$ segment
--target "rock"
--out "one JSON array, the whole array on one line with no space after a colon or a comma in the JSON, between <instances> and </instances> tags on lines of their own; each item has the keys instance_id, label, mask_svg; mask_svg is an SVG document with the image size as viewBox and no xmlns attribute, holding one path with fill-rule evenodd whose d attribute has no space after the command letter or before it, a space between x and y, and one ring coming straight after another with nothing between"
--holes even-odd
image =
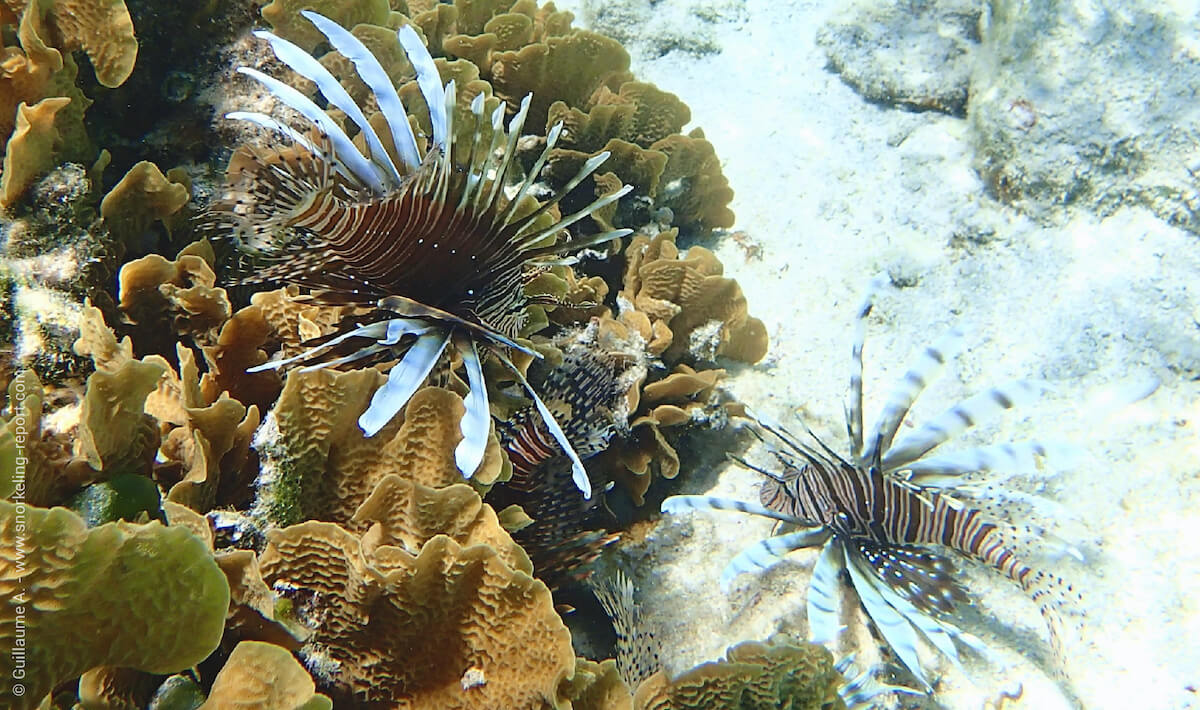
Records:
<instances>
[{"instance_id":1,"label":"rock","mask_svg":"<svg viewBox=\"0 0 1200 710\"><path fill-rule=\"evenodd\" d=\"M1038 215L1056 206L1081 205L1106 217L1125 205L1143 205L1165 220L1193 232L1200 232L1200 223L1190 205L1196 194L1185 165L1194 148L1200 113L1194 98L1200 86L1200 51L1195 48L1195 29L1186 24L1195 11L1154 3L1092 3L1052 0L1019 3L1008 0L993 0L982 23L982 44L972 77L969 115L977 142L976 166L994 197Z\"/></svg>"},{"instance_id":2,"label":"rock","mask_svg":"<svg viewBox=\"0 0 1200 710\"><path fill-rule=\"evenodd\" d=\"M971 0L914 0L900 3L859 2L849 5L818 32L817 41L825 50L831 68L849 85L869 100L917 111L934 110L961 117L965 115L972 65L978 41L979 3Z\"/></svg>"}]
</instances>

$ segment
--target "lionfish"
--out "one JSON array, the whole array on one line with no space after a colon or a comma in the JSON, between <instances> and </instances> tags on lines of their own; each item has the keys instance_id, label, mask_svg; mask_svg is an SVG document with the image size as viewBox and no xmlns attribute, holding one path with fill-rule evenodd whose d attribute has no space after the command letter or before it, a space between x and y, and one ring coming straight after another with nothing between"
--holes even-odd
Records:
<instances>
[{"instance_id":1,"label":"lionfish","mask_svg":"<svg viewBox=\"0 0 1200 710\"><path fill-rule=\"evenodd\" d=\"M952 553L991 567L1019 585L1037 605L1048 627L1057 660L1062 661L1063 616L1080 597L1073 587L1054 572L1029 562L1031 538L1056 539L1032 525L1012 525L997 504L971 504L970 474L1035 465L1037 458L1070 448L1037 441L1023 441L932 456L934 449L980 422L1036 397L1045 387L1025 380L994 387L960 402L896 441L897 431L920 393L959 348L962 334L956 330L921 352L887 399L872 431L863 434L862 352L871 295L858 312L846 417L851 449L849 457L838 455L806 428L812 446L779 425L758 419L754 430L783 470L776 472L739 460L740 464L765 475L758 504L704 496L676 495L663 501L662 512L675 513L690 509L734 510L770 518L800 529L774 536L746 548L727 565L720 580L725 591L739 573L768 569L793 550L822 545L807 594L807 614L812 640L832 644L840 631L838 585L846 574L866 612L891 650L928 693L932 687L916 652L922 637L958 665L957 642L982 652L981 642L957 628L953 612L970 599L956 578ZM991 491L989 495L1032 502L1035 497ZM1079 550L1063 542L1060 551L1082 560Z\"/></svg>"},{"instance_id":2,"label":"lionfish","mask_svg":"<svg viewBox=\"0 0 1200 710\"><path fill-rule=\"evenodd\" d=\"M554 592L570 583L584 581L591 573L591 565L603 550L616 541L620 535L608 532L613 518L602 504L603 495L584 500L569 494L574 487L568 462L533 407L526 407L497 425L497 432L514 470L511 479L492 488L485 499L497 509L518 504L533 522L513 532L514 539L528 552L534 564L535 575ZM561 426L574 451L584 460L605 450L613 436L627 433L628 406L624 399L637 374L632 367L597 345L594 325L577 332L569 332L554 341L563 350L563 362L547 374L540 388L543 401ZM612 484L592 470L590 484L601 491Z\"/></svg>"},{"instance_id":3,"label":"lionfish","mask_svg":"<svg viewBox=\"0 0 1200 710\"><path fill-rule=\"evenodd\" d=\"M431 55L411 25L400 28L396 36L413 67L432 127L423 154L400 96L378 59L352 33L313 11L300 12L348 60L371 93L383 119L373 122L324 65L298 46L267 31L254 31L284 64L315 85L330 109L338 109L358 132L354 141L335 118L296 88L248 66L238 68L295 113L298 127L263 113L238 110L225 116L259 125L285 141L284 147L241 149L231 159L227 192L212 211L243 248L264 261L247 283L280 282L305 287L312 302L360 306L369 312L296 356L269 362L255 369L276 369L307 362L309 368L399 360L357 421L367 436L376 435L403 407L452 345L462 363L469 391L454 459L463 476L470 477L483 459L491 421L480 350L506 367L529 395L552 437L571 460L573 481L587 499L592 494L587 474L559 425L510 356L514 350L538 359L541 355L516 340L533 299L523 293L528 282L551 265L570 261L568 254L630 233L622 228L582 238L557 239L566 228L625 195L632 188L627 185L556 221L551 210L609 157L606 151L593 157L549 199L533 207L530 193L561 133L561 123L549 128L541 154L523 180L513 179L516 150L532 97L527 95L505 128L505 101L485 117L485 95L477 94L470 103L470 131L456 133L454 80L443 85Z\"/></svg>"}]
</instances>

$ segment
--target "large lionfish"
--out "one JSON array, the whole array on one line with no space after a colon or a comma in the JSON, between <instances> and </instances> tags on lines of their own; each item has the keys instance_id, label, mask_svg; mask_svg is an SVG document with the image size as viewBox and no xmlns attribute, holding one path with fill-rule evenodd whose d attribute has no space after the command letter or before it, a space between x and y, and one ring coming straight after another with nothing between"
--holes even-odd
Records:
<instances>
[{"instance_id":1,"label":"large lionfish","mask_svg":"<svg viewBox=\"0 0 1200 710\"><path fill-rule=\"evenodd\" d=\"M766 569L800 547L823 546L812 575L806 602L810 635L815 642L834 643L839 632L838 586L845 573L868 615L888 645L927 692L932 686L920 663L917 650L921 637L958 664L956 642L982 650L977 640L958 629L952 618L957 606L969 600L945 551L983 563L1014 581L1036 602L1049 628L1054 649L1061 655L1062 617L1079 595L1058 574L1029 562L1027 541L1035 535L1054 540L1033 526L1007 523L998 505L971 504L970 473L1032 465L1053 446L1032 440L932 456L931 451L980 422L1035 397L1043 388L1026 380L995 387L961 402L896 441L897 431L919 394L958 348L961 334L956 331L922 351L890 395L871 433L863 435L862 351L871 299L869 295L859 312L852 354L851 393L845 416L852 448L849 458L838 455L806 429L815 446L805 443L779 425L759 420L756 431L783 470L779 473L738 461L766 476L758 504L701 496L674 496L663 501L662 510L673 514L688 509L725 509L765 516L801 529L765 539L745 549L728 564L720 580L724 590L739 573ZM1064 543L1061 550L1081 559L1077 550ZM1012 499L1037 500L1012 492Z\"/></svg>"},{"instance_id":2,"label":"large lionfish","mask_svg":"<svg viewBox=\"0 0 1200 710\"><path fill-rule=\"evenodd\" d=\"M396 35L412 66L433 127L423 154L399 95L378 59L350 32L315 12L301 12L352 65L371 93L386 126L372 123L331 72L301 48L265 30L253 33L269 43L277 58L316 86L331 109L338 109L357 130L358 146L331 115L297 89L250 67L236 70L252 78L303 119L300 129L260 112L233 112L226 116L260 125L288 141L285 147L239 149L230 163L228 191L213 211L241 244L267 261L248 281L289 283L307 288L315 302L358 305L371 312L295 357L270 362L256 369L280 368L307 361L313 368L400 359L357 422L369 437L386 425L424 382L451 343L461 360L469 389L455 464L468 478L482 461L491 422L480 348L507 367L530 395L551 436L571 459L574 484L590 498L590 482L580 460L544 404L508 355L513 350L538 358L540 354L516 341L531 300L523 291L529 281L552 263L564 263L563 255L628 234L621 229L578 239L556 240L566 228L629 192L628 185L555 222L547 213L607 159L607 151L587 160L579 172L546 202L531 207L528 196L562 130L561 123L548 130L544 150L524 179L512 184L515 152L531 99L527 95L505 129L503 101L487 118L482 92L470 103L472 131L455 135L455 82L442 83L431 55L411 25L400 28Z\"/></svg>"}]
</instances>

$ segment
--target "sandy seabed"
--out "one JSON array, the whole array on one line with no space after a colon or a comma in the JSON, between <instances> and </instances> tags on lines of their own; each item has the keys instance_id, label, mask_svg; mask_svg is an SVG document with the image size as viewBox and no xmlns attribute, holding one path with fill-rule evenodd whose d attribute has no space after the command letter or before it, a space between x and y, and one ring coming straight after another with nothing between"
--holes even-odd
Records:
<instances>
[{"instance_id":1,"label":"sandy seabed","mask_svg":"<svg viewBox=\"0 0 1200 710\"><path fill-rule=\"evenodd\" d=\"M990 198L972 164L972 138L967 121L936 113L912 113L867 102L829 71L814 36L836 3L746 1L741 19L715 26L721 51L699 57L681 52L634 59L634 74L682 97L716 149L736 196L732 205L743 240L721 239L715 249L772 335L771 353L757 366L733 370L726 387L737 397L785 423L799 416L838 451L845 448L843 416L855 308L872 276L888 275L869 321L865 360L867 426L915 351L956 325L966 331L966 350L919 402L910 420L917 423L989 385L1025 377L1044 378L1054 389L1042 399L965 438L971 444L1038 439L1073 442L1085 453L1057 476L1012 484L1062 504L1043 522L1080 546L1087 564L1063 563L1062 569L1084 592L1081 636L1068 642L1068 692L1054 679L1042 619L1016 586L984 569L963 571L983 613L967 627L992 649L987 658L965 653L965 673L930 656L939 679L937 701L946 708L990 708L1000 693L1021 688L1021 698L1005 708L1200 708L1200 417L1200 251L1195 237L1138 208L1125 208L1104 219L1082 210L1067 213L1047 227ZM814 556L800 551L764 575L742 575L725 596L716 584L724 565L746 545L770 533L770 521L714 511L665 521L633 555L642 606L665 647L670 671L719 657L731 643L805 628L803 601ZM756 500L756 474L724 463L709 494ZM842 653L873 644L860 627L844 634ZM1152 379L1158 390L1133 404L1120 401ZM570 0L559 3L587 25L587 6ZM747 253L744 239L762 244L761 259Z\"/></svg>"}]
</instances>

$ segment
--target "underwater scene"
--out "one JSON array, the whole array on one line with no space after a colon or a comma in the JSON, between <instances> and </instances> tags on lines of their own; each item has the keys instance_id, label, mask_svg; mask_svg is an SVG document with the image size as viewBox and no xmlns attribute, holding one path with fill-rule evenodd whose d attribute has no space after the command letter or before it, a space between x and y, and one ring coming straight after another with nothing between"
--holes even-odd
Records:
<instances>
[{"instance_id":1,"label":"underwater scene","mask_svg":"<svg viewBox=\"0 0 1200 710\"><path fill-rule=\"evenodd\" d=\"M555 0L3 0L0 141L0 708L59 710L312 710L325 709L623 710L1200 708L1200 12L1191 0Z\"/></svg>"}]
</instances>

